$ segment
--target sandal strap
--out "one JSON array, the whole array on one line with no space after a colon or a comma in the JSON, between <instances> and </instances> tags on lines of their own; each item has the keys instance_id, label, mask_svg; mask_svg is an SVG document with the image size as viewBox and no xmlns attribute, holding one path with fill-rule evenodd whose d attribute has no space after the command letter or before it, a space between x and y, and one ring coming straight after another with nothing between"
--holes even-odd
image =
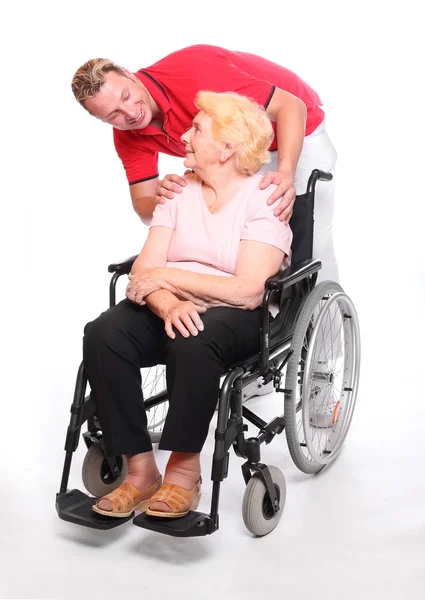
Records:
<instances>
[{"instance_id":1,"label":"sandal strap","mask_svg":"<svg viewBox=\"0 0 425 600\"><path fill-rule=\"evenodd\" d=\"M105 499L111 501L112 505L112 509L111 512L129 512L139 503L144 500L149 500L161 484L162 478L160 477L156 483L148 489L141 491L130 484L125 482L108 494L100 498L96 502L97 506L100 501Z\"/></svg>"},{"instance_id":2,"label":"sandal strap","mask_svg":"<svg viewBox=\"0 0 425 600\"><path fill-rule=\"evenodd\" d=\"M189 510L195 497L199 494L201 486L201 480L199 480L191 490L184 489L174 484L164 484L152 497L150 501L151 506L157 502L161 502L167 505L173 513L177 513L184 512Z\"/></svg>"}]
</instances>

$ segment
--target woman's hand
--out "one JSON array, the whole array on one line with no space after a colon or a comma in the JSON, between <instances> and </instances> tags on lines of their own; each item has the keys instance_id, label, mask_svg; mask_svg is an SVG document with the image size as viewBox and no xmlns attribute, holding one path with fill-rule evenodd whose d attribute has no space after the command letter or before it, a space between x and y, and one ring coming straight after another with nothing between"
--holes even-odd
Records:
<instances>
[{"instance_id":1,"label":"woman's hand","mask_svg":"<svg viewBox=\"0 0 425 600\"><path fill-rule=\"evenodd\" d=\"M128 275L130 281L126 289L126 297L133 302L140 305L146 304L145 298L150 294L160 289L165 287L160 275L160 269L152 268L143 268L145 269L138 270L137 273Z\"/></svg>"},{"instance_id":2,"label":"woman's hand","mask_svg":"<svg viewBox=\"0 0 425 600\"><path fill-rule=\"evenodd\" d=\"M164 204L167 199L173 199L176 193L181 193L181 187L186 186L186 181L181 177L177 175L173 174L168 174L161 180L159 180L153 197L156 204Z\"/></svg>"},{"instance_id":3,"label":"woman's hand","mask_svg":"<svg viewBox=\"0 0 425 600\"><path fill-rule=\"evenodd\" d=\"M165 332L171 339L175 339L176 335L173 330L173 326L180 332L183 337L188 338L190 335L197 336L199 331L203 331L204 326L199 314L206 312L207 308L198 305L190 301L184 301L178 300L169 306L164 312L163 318L165 325Z\"/></svg>"},{"instance_id":4,"label":"woman's hand","mask_svg":"<svg viewBox=\"0 0 425 600\"><path fill-rule=\"evenodd\" d=\"M271 184L275 184L278 186L271 196L267 199L267 204L271 205L281 198L281 201L274 211L274 215L287 224L292 216L294 203L296 196L296 192L292 176L288 173L284 173L279 171L269 171L263 178L260 185L260 189L264 189Z\"/></svg>"}]
</instances>

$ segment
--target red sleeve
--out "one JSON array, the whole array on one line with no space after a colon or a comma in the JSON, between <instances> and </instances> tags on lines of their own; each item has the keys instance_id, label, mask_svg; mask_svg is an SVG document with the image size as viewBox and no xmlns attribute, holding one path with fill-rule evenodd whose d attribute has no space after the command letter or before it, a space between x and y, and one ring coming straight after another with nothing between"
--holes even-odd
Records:
<instances>
[{"instance_id":1,"label":"red sleeve","mask_svg":"<svg viewBox=\"0 0 425 600\"><path fill-rule=\"evenodd\" d=\"M114 128L114 142L117 153L121 160L125 170L129 184L130 185L158 177L158 152L150 151L143 147L142 143L138 143L137 137L129 131L122 131Z\"/></svg>"}]
</instances>

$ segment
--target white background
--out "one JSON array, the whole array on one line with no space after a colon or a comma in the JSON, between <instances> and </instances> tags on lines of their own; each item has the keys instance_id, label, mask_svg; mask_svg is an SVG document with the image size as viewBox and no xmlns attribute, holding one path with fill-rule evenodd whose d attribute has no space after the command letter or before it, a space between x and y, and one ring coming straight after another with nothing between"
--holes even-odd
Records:
<instances>
[{"instance_id":1,"label":"white background","mask_svg":"<svg viewBox=\"0 0 425 600\"><path fill-rule=\"evenodd\" d=\"M257 53L295 71L317 90L325 105L328 131L337 151L337 197L334 233L342 285L355 302L360 319L363 347L363 365L359 403L351 435L335 469L328 472L324 495L344 488L349 510L340 523L359 522L373 503L374 556L383 555L377 586L389 597L399 598L397 590L410 589L414 598L425 596L423 569L425 546L424 518L425 481L423 362L425 279L423 212L423 140L424 134L423 25L414 1L339 2L335 0L261 3L233 1L167 3L88 1L82 3L16 2L1 10L1 155L2 335L1 494L0 543L10 560L0 577L0 598L86 598L93 589L88 576L59 585L57 577L65 577L67 555L90 560L126 561L125 546L106 551L99 536L87 531L83 542L69 525L59 522L54 513L54 495L59 485L63 444L81 348L82 327L108 305L108 262L139 252L147 232L133 211L124 172L112 144L112 129L89 116L75 101L69 87L74 72L84 61L96 56L108 57L131 70L147 66L178 48L201 42ZM333 587L332 560L341 553L333 541L320 557L320 586L307 579L300 590L290 576L306 561L296 540L312 541L299 514L296 531L274 533L276 544L292 538L295 545L285 547L295 568L287 574L287 590L299 597L324 597ZM265 547L228 525L214 543L205 538L201 546L163 545L175 567L178 554L192 548L186 557L189 568L195 553L201 552L204 570L192 583L197 590L210 567L228 571L229 562L216 563L228 538L236 548L242 535L245 552ZM336 579L349 586L345 597L372 597L376 590L361 585L362 574L371 581L370 563L360 546L349 554ZM131 598L136 596L136 573L165 568L155 540L157 554L137 556L131 572L121 571ZM335 528L329 512L313 512L314 484L298 509L317 516L326 538ZM160 163L161 174L182 171L181 160L163 156ZM50 547L50 561L60 555L61 567L48 568L39 549ZM119 592L119 580L97 589L105 596ZM261 594L260 578L251 576L255 582L243 592ZM294 474L291 486L296 497L303 478ZM389 539L395 541L394 556L385 554ZM235 490L244 485L234 466ZM268 576L277 576L278 562ZM72 568L84 570L78 560Z\"/></svg>"}]
</instances>

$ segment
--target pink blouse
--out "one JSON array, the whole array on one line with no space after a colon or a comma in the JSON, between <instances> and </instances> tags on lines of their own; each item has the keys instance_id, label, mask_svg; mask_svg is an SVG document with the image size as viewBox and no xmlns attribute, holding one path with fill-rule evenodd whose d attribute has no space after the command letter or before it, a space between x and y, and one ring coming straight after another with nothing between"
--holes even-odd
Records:
<instances>
[{"instance_id":1,"label":"pink blouse","mask_svg":"<svg viewBox=\"0 0 425 600\"><path fill-rule=\"evenodd\" d=\"M264 175L258 174L248 178L229 203L218 212L213 214L209 211L202 195L202 187L200 182L191 178L185 177L187 184L174 198L156 206L150 227L161 226L169 227L174 230L168 253L168 266L206 274L234 276L240 240L249 240L261 242L274 246L285 252L284 267L290 264L292 233L290 226L283 223L273 213L276 205L268 206L266 201L277 186L271 185L263 191L258 188Z\"/></svg>"}]
</instances>

